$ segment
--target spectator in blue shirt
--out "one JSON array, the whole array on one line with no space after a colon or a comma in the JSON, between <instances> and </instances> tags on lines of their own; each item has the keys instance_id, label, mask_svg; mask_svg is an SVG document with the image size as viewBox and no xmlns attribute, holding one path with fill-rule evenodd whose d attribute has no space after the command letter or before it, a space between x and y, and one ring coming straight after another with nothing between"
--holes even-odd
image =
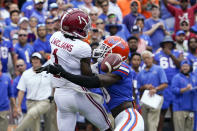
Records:
<instances>
[{"instance_id":1,"label":"spectator in blue shirt","mask_svg":"<svg viewBox=\"0 0 197 131\"><path fill-rule=\"evenodd\" d=\"M11 81L10 77L9 77L1 71L2 69L2 65L0 60L0 131L7 131L9 119L8 121L9 108L10 104L11 101L11 106L15 113L16 109L17 110L15 101L14 96L13 89L11 85ZM13 114L14 118L16 115L17 114Z\"/></svg>"},{"instance_id":2,"label":"spectator in blue shirt","mask_svg":"<svg viewBox=\"0 0 197 131\"><path fill-rule=\"evenodd\" d=\"M10 16L11 20L12 21L10 25L5 27L3 36L7 39L10 40L12 40L12 36L16 33L17 33L18 29L19 28L17 24L18 24L19 18L19 11L18 10L14 10L10 12Z\"/></svg>"},{"instance_id":3,"label":"spectator in blue shirt","mask_svg":"<svg viewBox=\"0 0 197 131\"><path fill-rule=\"evenodd\" d=\"M18 43L15 45L14 50L17 56L17 59L23 59L25 62L27 66L27 68L30 68L32 66L30 61L31 55L32 55L34 51L33 46L28 43L27 42L28 34L26 30L21 29L21 30L18 31Z\"/></svg>"},{"instance_id":4,"label":"spectator in blue shirt","mask_svg":"<svg viewBox=\"0 0 197 131\"><path fill-rule=\"evenodd\" d=\"M160 12L159 8L160 9L158 5L153 4L151 10L152 17L146 20L145 21L144 26L144 30L143 28L144 33L150 36L152 43L153 52L156 52L159 47L160 47L160 43L163 39L165 36L166 35L170 35L168 31L168 27L166 25L165 21L163 21L163 20L159 18Z\"/></svg>"},{"instance_id":5,"label":"spectator in blue shirt","mask_svg":"<svg viewBox=\"0 0 197 131\"><path fill-rule=\"evenodd\" d=\"M168 83L166 75L164 71L160 66L153 64L153 54L149 51L144 51L142 54L142 56L143 60L146 65L144 69L138 74L138 79L137 77L138 83L138 89L139 87L141 91L148 90L149 90L149 93L150 97L154 95L155 94L161 95L161 97L163 93L162 90L166 88L168 86L167 82ZM159 125L160 112L163 101L161 101L159 107L156 109L150 107L144 104L143 103L141 107L142 109L142 115L144 119L145 125L145 129L149 131L157 131L158 123Z\"/></svg>"},{"instance_id":6,"label":"spectator in blue shirt","mask_svg":"<svg viewBox=\"0 0 197 131\"><path fill-rule=\"evenodd\" d=\"M43 9L44 0L34 0L34 3L33 8L27 9L25 13L25 16L28 18L32 17L32 16L37 18L38 19L38 23L44 23L45 21L45 13L46 13L45 9Z\"/></svg>"},{"instance_id":7,"label":"spectator in blue shirt","mask_svg":"<svg viewBox=\"0 0 197 131\"><path fill-rule=\"evenodd\" d=\"M172 82L172 90L175 95L175 98L173 102L173 119L174 123L175 131L191 131L193 130L194 122L194 111L197 111L197 102L196 104L197 98L197 89L193 89L197 87L197 80L196 76L191 73L191 63L187 60L183 60L181 63L181 68L179 73L173 77Z\"/></svg>"},{"instance_id":8,"label":"spectator in blue shirt","mask_svg":"<svg viewBox=\"0 0 197 131\"><path fill-rule=\"evenodd\" d=\"M19 59L18 59L16 63L16 70L18 75L13 81L13 88L14 92L14 96L16 99L18 95L18 91L17 86L22 74L26 69L26 65L24 61L25 60ZM22 113L26 113L27 112L26 101L26 92L25 95L23 98L22 104L21 105Z\"/></svg>"},{"instance_id":9,"label":"spectator in blue shirt","mask_svg":"<svg viewBox=\"0 0 197 131\"><path fill-rule=\"evenodd\" d=\"M46 28L45 24L38 24L37 27L37 33L38 37L35 41L33 47L34 45L34 51L36 52L40 52L40 53L44 58L46 61L49 57L51 52L50 42L49 44L49 38L45 36L47 36Z\"/></svg>"}]
</instances>

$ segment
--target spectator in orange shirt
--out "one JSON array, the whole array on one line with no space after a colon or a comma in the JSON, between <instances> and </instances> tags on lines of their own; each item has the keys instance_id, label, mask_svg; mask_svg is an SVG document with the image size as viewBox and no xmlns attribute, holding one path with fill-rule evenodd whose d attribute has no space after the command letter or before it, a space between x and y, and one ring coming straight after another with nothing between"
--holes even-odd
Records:
<instances>
[{"instance_id":1,"label":"spectator in orange shirt","mask_svg":"<svg viewBox=\"0 0 197 131\"><path fill-rule=\"evenodd\" d=\"M117 3L120 8L122 12L123 17L130 13L131 11L130 3L134 1L136 1L138 4L139 8L138 9L138 13L141 13L141 6L140 1L136 0L118 0Z\"/></svg>"}]
</instances>

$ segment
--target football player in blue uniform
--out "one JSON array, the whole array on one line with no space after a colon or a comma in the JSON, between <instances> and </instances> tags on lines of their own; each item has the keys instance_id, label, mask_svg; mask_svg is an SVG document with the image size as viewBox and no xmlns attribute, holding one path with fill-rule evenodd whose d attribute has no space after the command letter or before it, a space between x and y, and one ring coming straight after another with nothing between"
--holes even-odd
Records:
<instances>
[{"instance_id":1,"label":"football player in blue uniform","mask_svg":"<svg viewBox=\"0 0 197 131\"><path fill-rule=\"evenodd\" d=\"M123 62L122 62L121 66L115 71L114 71L110 73L105 73L100 70L100 66L98 66L99 68L100 73L94 76L88 77L90 76L78 75L74 75L65 71L61 66L56 64L54 65L49 65L41 68L36 71L40 72L44 70L56 75L60 75L61 77L65 78L74 83L87 88L94 88L105 87L103 91L104 92L104 96L107 103L107 105L111 112L115 120L115 131L123 130L128 131L126 130L139 131L144 131L144 122L142 117L137 110L133 108L132 87L133 89L132 84L134 73L131 69L127 63ZM124 62L127 59L129 53L129 49L128 45L122 38L115 36L111 36L107 38L106 38L103 43L100 44L93 52L93 57L97 57L99 59L103 59L109 53L117 53L121 55Z\"/></svg>"},{"instance_id":2,"label":"football player in blue uniform","mask_svg":"<svg viewBox=\"0 0 197 131\"><path fill-rule=\"evenodd\" d=\"M179 68L181 60L183 55L181 52L174 49L175 48L175 44L170 36L166 36L162 42L161 41L160 45L162 49L160 52L156 53L154 59L157 65L164 69L166 75L168 80L168 88L164 89L163 96L164 96L164 100L160 116L160 120L158 128L158 131L162 131L163 125L164 117L169 107L170 107L172 113L172 105L173 97L172 92L170 86L171 88L171 81L174 75L175 75L179 72Z\"/></svg>"}]
</instances>

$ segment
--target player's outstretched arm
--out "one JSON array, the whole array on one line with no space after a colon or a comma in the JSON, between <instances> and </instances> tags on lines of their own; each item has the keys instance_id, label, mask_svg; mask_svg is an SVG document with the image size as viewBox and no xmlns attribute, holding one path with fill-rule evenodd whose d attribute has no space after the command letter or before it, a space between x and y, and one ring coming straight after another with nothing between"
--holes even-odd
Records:
<instances>
[{"instance_id":1,"label":"player's outstretched arm","mask_svg":"<svg viewBox=\"0 0 197 131\"><path fill-rule=\"evenodd\" d=\"M50 64L44 67L42 67L36 70L37 73L44 71L47 71L47 73L52 73L50 74L58 75L78 85L88 88L97 88L105 86L108 86L115 83L120 80L122 78L114 74L109 73L104 75L99 74L98 76L91 76L79 75L75 75L65 71L60 65L54 63L54 65L50 65Z\"/></svg>"},{"instance_id":2,"label":"player's outstretched arm","mask_svg":"<svg viewBox=\"0 0 197 131\"><path fill-rule=\"evenodd\" d=\"M98 76L91 76L79 75L75 75L67 72L63 69L61 65L53 63L55 64L53 65L50 64L44 67L42 67L36 70L37 73L39 73L43 71L47 71L47 73L51 73L51 74L60 76L78 85L88 88L99 88L100 86L100 82Z\"/></svg>"}]
</instances>

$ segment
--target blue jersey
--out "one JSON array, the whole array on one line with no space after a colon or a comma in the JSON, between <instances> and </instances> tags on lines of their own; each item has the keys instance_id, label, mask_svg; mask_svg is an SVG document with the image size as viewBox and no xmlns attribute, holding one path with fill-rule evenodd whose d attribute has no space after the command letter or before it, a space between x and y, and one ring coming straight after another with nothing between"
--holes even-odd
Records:
<instances>
[{"instance_id":1,"label":"blue jersey","mask_svg":"<svg viewBox=\"0 0 197 131\"><path fill-rule=\"evenodd\" d=\"M45 51L43 52L47 53L51 53L51 47L48 39L45 40L47 41L43 41L38 38L38 40L37 38L34 42L34 47L33 45L35 52Z\"/></svg>"},{"instance_id":2,"label":"blue jersey","mask_svg":"<svg viewBox=\"0 0 197 131\"><path fill-rule=\"evenodd\" d=\"M17 43L14 48L15 53L18 55L18 59L23 59L25 62L27 66L27 68L30 68L32 66L31 63L30 59L32 54L34 51L33 46L29 44L24 44L26 45L22 46L18 43Z\"/></svg>"},{"instance_id":3,"label":"blue jersey","mask_svg":"<svg viewBox=\"0 0 197 131\"><path fill-rule=\"evenodd\" d=\"M171 57L167 55L162 51L164 50L161 50L161 51L155 54L154 59L157 63L159 66L163 68L166 74L168 81L169 86L171 83L171 81L174 75L176 75L179 71L179 70L174 63ZM173 50L171 51L173 55L177 58L178 58L181 52Z\"/></svg>"},{"instance_id":4,"label":"blue jersey","mask_svg":"<svg viewBox=\"0 0 197 131\"><path fill-rule=\"evenodd\" d=\"M14 97L16 98L18 96L18 92L19 90L17 88L18 83L21 77L21 75L17 76L13 81L13 85ZM23 98L23 100L21 104L21 108L23 113L26 113L27 112L26 101L26 91L25 94Z\"/></svg>"},{"instance_id":5,"label":"blue jersey","mask_svg":"<svg viewBox=\"0 0 197 131\"><path fill-rule=\"evenodd\" d=\"M0 111L4 111L9 110L10 101L9 100L10 97L14 97L13 89L11 84L11 80L10 77L3 73L2 74L1 76L0 74Z\"/></svg>"},{"instance_id":6,"label":"blue jersey","mask_svg":"<svg viewBox=\"0 0 197 131\"><path fill-rule=\"evenodd\" d=\"M141 70L139 74L138 72L137 80L137 84L138 88L139 88L147 84L152 84L155 88L160 85L164 83L168 83L168 81L166 75L164 71L160 66L156 65L153 64L151 68L148 70L143 69L142 72ZM157 94L161 94L163 93L162 91L158 91Z\"/></svg>"},{"instance_id":7,"label":"blue jersey","mask_svg":"<svg viewBox=\"0 0 197 131\"><path fill-rule=\"evenodd\" d=\"M118 75L119 77L120 75L122 79L116 83L110 86L105 88L107 90L104 90L104 96L105 98L108 94L107 100L106 100L108 108L111 110L121 104L126 101L133 101L132 94L133 96L133 89L132 83L134 75L135 74L134 71L132 71L128 64L124 63L122 63L119 69L111 73Z\"/></svg>"},{"instance_id":8,"label":"blue jersey","mask_svg":"<svg viewBox=\"0 0 197 131\"><path fill-rule=\"evenodd\" d=\"M8 54L13 51L13 46L11 42L3 40L0 44L0 59L2 63L3 69L2 67L2 72L6 73L7 72L8 72L7 68L8 60Z\"/></svg>"},{"instance_id":9,"label":"blue jersey","mask_svg":"<svg viewBox=\"0 0 197 131\"><path fill-rule=\"evenodd\" d=\"M184 57L189 60L192 65L193 69L194 72L197 68L197 56L194 56L192 53L188 52L184 54Z\"/></svg>"}]
</instances>

